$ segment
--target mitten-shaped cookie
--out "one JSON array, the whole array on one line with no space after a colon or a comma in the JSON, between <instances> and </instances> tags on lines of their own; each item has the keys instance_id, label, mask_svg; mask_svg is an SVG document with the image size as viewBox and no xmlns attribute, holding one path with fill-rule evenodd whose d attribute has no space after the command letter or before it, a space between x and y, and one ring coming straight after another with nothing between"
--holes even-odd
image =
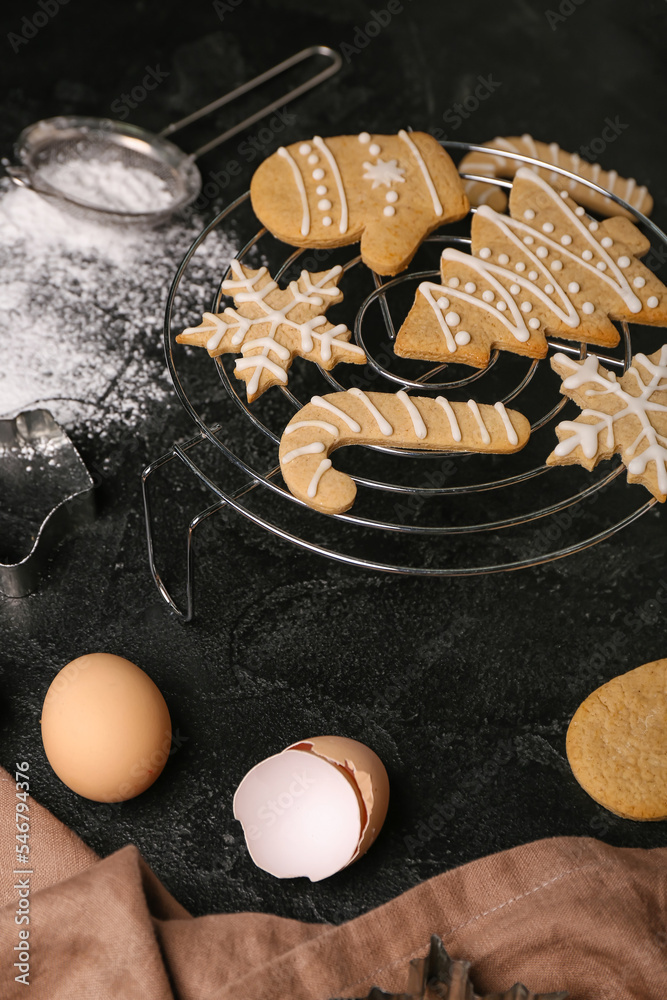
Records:
<instances>
[{"instance_id":1,"label":"mitten-shaped cookie","mask_svg":"<svg viewBox=\"0 0 667 1000\"><path fill-rule=\"evenodd\" d=\"M379 274L392 276L406 268L421 242L438 226L462 218L470 208L458 172L447 153L433 137L425 133L400 131L397 135L374 135L364 132L357 136L320 137L283 147L263 162L254 174L250 190L253 209L261 222L279 239L296 246L322 248L342 246L361 241L362 261Z\"/></svg>"}]
</instances>

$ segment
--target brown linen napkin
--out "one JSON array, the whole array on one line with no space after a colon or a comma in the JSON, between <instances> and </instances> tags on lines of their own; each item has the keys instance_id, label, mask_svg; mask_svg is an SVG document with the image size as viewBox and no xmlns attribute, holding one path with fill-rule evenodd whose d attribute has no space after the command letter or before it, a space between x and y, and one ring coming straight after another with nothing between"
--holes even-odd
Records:
<instances>
[{"instance_id":1,"label":"brown linen napkin","mask_svg":"<svg viewBox=\"0 0 667 1000\"><path fill-rule=\"evenodd\" d=\"M13 879L15 786L13 778L0 770L0 846L3 875L0 896L0 999L28 996L33 1000L316 1000L365 996L375 984L393 992L405 988L409 960L427 952L431 933L439 935L451 955L472 960L472 979L478 992L502 991L519 979L536 993L568 989L573 1000L663 1000L667 993L667 850L616 849L589 838L546 839L476 861L429 880L385 905L341 926L314 925L256 913L222 914L193 918L173 899L131 845L101 861L71 832L31 798L30 955L30 992L15 981L19 927L14 922L18 893Z\"/></svg>"}]
</instances>

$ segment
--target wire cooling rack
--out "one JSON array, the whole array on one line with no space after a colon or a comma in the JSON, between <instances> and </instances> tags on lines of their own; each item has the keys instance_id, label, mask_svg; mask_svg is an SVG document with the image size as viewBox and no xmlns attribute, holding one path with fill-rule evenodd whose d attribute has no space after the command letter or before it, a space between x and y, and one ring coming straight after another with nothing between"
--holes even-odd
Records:
<instances>
[{"instance_id":1,"label":"wire cooling rack","mask_svg":"<svg viewBox=\"0 0 667 1000\"><path fill-rule=\"evenodd\" d=\"M150 570L161 596L184 622L194 617L194 550L197 527L223 510L241 517L257 546L272 538L364 570L435 577L471 576L519 569L559 559L606 540L650 510L656 502L639 486L628 486L620 459L604 463L591 474L576 466L547 468L544 461L556 443L555 426L563 410L574 417L579 411L560 394L560 382L548 363L495 350L485 370L400 359L391 347L420 281L436 278L442 246L470 247L469 220L431 236L421 247L408 270L387 282L364 266L352 247L335 250L290 250L257 224L247 193L226 207L196 238L178 268L166 301L164 344L168 369L177 395L196 427L196 435L172 448L143 471L142 484ZM176 345L175 334L199 321L197 315L178 316L183 278L196 267L198 251L217 227L246 239L235 258L255 267L265 264L279 283L296 278L302 269L319 272L341 263L345 301L333 309L335 323L346 322L369 359L366 366L339 365L330 372L297 358L285 386L272 388L250 407L245 403L245 383L233 377L234 356L209 359L204 351ZM500 456L390 449L385 446L354 447L337 452L336 465L352 475L359 489L353 510L331 516L314 511L289 493L282 482L277 456L281 433L291 416L316 394L353 387L391 392L401 388L418 395L446 393L448 398L510 404L531 419L530 444L517 455ZM215 500L189 520L185 542L186 572L183 606L173 597L157 567L150 479L176 460L210 491ZM620 346L609 354L596 353L603 364L625 372L634 352L656 350L661 332L622 323ZM656 246L667 247L667 235L623 200L562 168L503 150L502 157L541 166L608 196L629 211ZM549 340L549 350L585 357L587 346ZM463 178L510 189L511 181L463 173ZM209 311L221 312L222 283L229 270L220 277ZM444 142L445 147L465 152L490 150L475 144Z\"/></svg>"}]
</instances>

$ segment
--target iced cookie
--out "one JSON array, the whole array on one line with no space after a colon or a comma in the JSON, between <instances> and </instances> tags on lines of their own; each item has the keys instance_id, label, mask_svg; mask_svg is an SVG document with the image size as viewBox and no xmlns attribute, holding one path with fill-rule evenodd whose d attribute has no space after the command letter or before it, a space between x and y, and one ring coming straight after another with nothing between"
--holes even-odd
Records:
<instances>
[{"instance_id":1,"label":"iced cookie","mask_svg":"<svg viewBox=\"0 0 667 1000\"><path fill-rule=\"evenodd\" d=\"M392 276L406 268L421 242L438 226L462 218L470 208L456 167L438 142L427 133L399 131L398 135L371 135L366 132L353 136L321 137L283 147L263 162L254 174L250 190L253 209L261 222L279 239L296 246L322 248L343 246L361 241L362 261L379 274Z\"/></svg>"},{"instance_id":2,"label":"iced cookie","mask_svg":"<svg viewBox=\"0 0 667 1000\"><path fill-rule=\"evenodd\" d=\"M231 266L234 277L223 281L222 288L234 298L236 309L228 307L220 314L204 313L202 324L195 328L188 328L176 337L177 342L205 347L213 357L226 353L241 353L243 357L236 361L234 375L247 383L247 398L250 403L273 385L287 383L287 372L297 355L314 362L329 370L340 362L363 364L367 361L364 350L348 342L352 334L344 324L334 325L328 322L324 314L328 308L342 300L344 293L337 287L343 272L340 265L316 274L303 270L298 280L291 281L286 289L280 289L265 267L254 270L232 260Z\"/></svg>"},{"instance_id":3,"label":"iced cookie","mask_svg":"<svg viewBox=\"0 0 667 1000\"><path fill-rule=\"evenodd\" d=\"M403 448L444 451L469 451L483 453L513 453L524 447L530 437L530 424L520 412L506 409L500 401L494 405L448 401L443 397L412 397L402 390L396 393L367 392L355 388L314 398L295 415L286 427L281 439L279 454L283 479L292 494L316 509L329 514L340 513L350 508L356 496L356 486L351 477L333 468L329 456L335 449L348 445L380 444Z\"/></svg>"},{"instance_id":4,"label":"iced cookie","mask_svg":"<svg viewBox=\"0 0 667 1000\"><path fill-rule=\"evenodd\" d=\"M552 358L552 366L563 379L562 392L582 407L582 413L573 421L563 421L555 427L559 443L547 459L547 465L579 464L590 471L602 460L618 452L628 471L628 482L641 483L662 503L667 499L667 344L648 358L642 354L634 355L632 365L621 378L602 366L594 355L580 361L559 353Z\"/></svg>"},{"instance_id":5,"label":"iced cookie","mask_svg":"<svg viewBox=\"0 0 667 1000\"><path fill-rule=\"evenodd\" d=\"M486 366L492 349L497 348L534 358L545 357L547 349L546 335L609 347L617 345L620 336L611 319L658 326L667 325L667 287L636 258L648 252L650 242L626 218L614 217L600 223L590 220L565 191L558 193L532 170L518 169L509 201L510 216L502 215L486 205L476 211L472 225L472 255L447 247L441 257L441 283L423 282L418 287L414 305L397 336L395 351L399 356Z\"/></svg>"},{"instance_id":6,"label":"iced cookie","mask_svg":"<svg viewBox=\"0 0 667 1000\"><path fill-rule=\"evenodd\" d=\"M646 664L614 678L596 690L580 705L570 723L566 743L567 754L574 776L588 794L605 808L622 817L638 820L667 820L667 659L660 659Z\"/></svg>"},{"instance_id":7,"label":"iced cookie","mask_svg":"<svg viewBox=\"0 0 667 1000\"><path fill-rule=\"evenodd\" d=\"M620 197L645 215L650 215L654 201L645 186L638 186L633 178L626 179L619 177L616 171L603 171L599 164L583 160L578 154L565 152L557 144L535 141L528 133L520 137L497 137L484 145L490 148L529 156L558 166L597 184ZM548 169L525 164L558 189L563 188L580 204L603 215L622 215L634 220L633 215L612 200L575 181ZM494 177L513 178L520 167L525 165L520 160L475 151L464 156L459 165L460 172ZM465 189L472 205L486 204L500 212L505 210L508 196L500 189L484 182L465 180Z\"/></svg>"}]
</instances>

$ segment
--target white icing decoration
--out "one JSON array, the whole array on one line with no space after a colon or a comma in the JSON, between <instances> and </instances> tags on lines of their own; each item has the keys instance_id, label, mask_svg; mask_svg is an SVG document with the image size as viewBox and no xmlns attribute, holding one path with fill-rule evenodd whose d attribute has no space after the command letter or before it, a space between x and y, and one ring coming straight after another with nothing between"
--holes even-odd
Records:
<instances>
[{"instance_id":1,"label":"white icing decoration","mask_svg":"<svg viewBox=\"0 0 667 1000\"><path fill-rule=\"evenodd\" d=\"M552 233L554 230L554 226L551 222L547 222L543 224L542 228L545 233Z\"/></svg>"},{"instance_id":2,"label":"white icing decoration","mask_svg":"<svg viewBox=\"0 0 667 1000\"><path fill-rule=\"evenodd\" d=\"M323 198L318 203L318 209L323 211L327 211L332 208L332 204L329 199Z\"/></svg>"},{"instance_id":3,"label":"white icing decoration","mask_svg":"<svg viewBox=\"0 0 667 1000\"><path fill-rule=\"evenodd\" d=\"M548 248L542 245L538 247L536 252L538 257L542 259L546 258L548 255Z\"/></svg>"},{"instance_id":4,"label":"white icing decoration","mask_svg":"<svg viewBox=\"0 0 667 1000\"><path fill-rule=\"evenodd\" d=\"M474 282L467 282L464 287L465 291L470 294L474 294L476 290L476 286Z\"/></svg>"},{"instance_id":5,"label":"white icing decoration","mask_svg":"<svg viewBox=\"0 0 667 1000\"><path fill-rule=\"evenodd\" d=\"M575 294L580 291L580 285L576 282L573 281L568 284L568 292Z\"/></svg>"},{"instance_id":6,"label":"white icing decoration","mask_svg":"<svg viewBox=\"0 0 667 1000\"><path fill-rule=\"evenodd\" d=\"M302 143L299 148L299 153L304 156L306 156L311 153L311 146L306 143Z\"/></svg>"},{"instance_id":7,"label":"white icing decoration","mask_svg":"<svg viewBox=\"0 0 667 1000\"><path fill-rule=\"evenodd\" d=\"M623 255L618 258L617 263L620 268L627 268L631 262L629 256Z\"/></svg>"},{"instance_id":8,"label":"white icing decoration","mask_svg":"<svg viewBox=\"0 0 667 1000\"><path fill-rule=\"evenodd\" d=\"M332 223L333 219L329 216L324 216L321 221L324 226L329 227Z\"/></svg>"},{"instance_id":9,"label":"white icing decoration","mask_svg":"<svg viewBox=\"0 0 667 1000\"><path fill-rule=\"evenodd\" d=\"M557 425L564 430L572 430L573 434L556 445L555 452L560 458L568 455L579 445L585 457L591 460L597 453L599 436L606 431L606 448L613 448L615 444L614 425L620 419L633 414L641 424L640 433L624 452L623 458L631 475L642 475L651 461L655 464L658 485L661 493L667 493L667 437L660 435L651 422L649 413L667 413L667 406L651 400L656 390L662 390L667 379L667 345L663 345L658 364L654 364L643 354L636 355L626 375L633 373L640 391L637 397L624 390L612 373L598 370L598 360L593 354L580 364L562 354L555 355L555 359L568 365L574 372L563 381L563 388L576 389L589 382L602 388L587 391L588 396L614 396L625 405L611 415L592 408L582 409L581 415L597 418L597 423L566 421ZM639 363L651 378L644 384L637 367ZM648 442L643 451L637 456L636 449L644 441ZM633 455L629 464L625 459Z\"/></svg>"},{"instance_id":10,"label":"white icing decoration","mask_svg":"<svg viewBox=\"0 0 667 1000\"><path fill-rule=\"evenodd\" d=\"M328 422L317 420L304 420L289 423L285 429L284 434L289 435L298 429L305 427L318 427L333 435L335 439L339 437L339 431L336 426Z\"/></svg>"},{"instance_id":11,"label":"white icing decoration","mask_svg":"<svg viewBox=\"0 0 667 1000\"><path fill-rule=\"evenodd\" d=\"M390 203L395 203L398 199L398 193L393 190L389 190L385 195L385 200Z\"/></svg>"},{"instance_id":12,"label":"white icing decoration","mask_svg":"<svg viewBox=\"0 0 667 1000\"><path fill-rule=\"evenodd\" d=\"M633 279L633 286L638 289L643 288L645 284L645 280L642 276L638 276Z\"/></svg>"},{"instance_id":13,"label":"white icing decoration","mask_svg":"<svg viewBox=\"0 0 667 1000\"><path fill-rule=\"evenodd\" d=\"M324 185L318 185L316 189L316 192L318 196L322 196L327 194L328 190L326 186Z\"/></svg>"},{"instance_id":14,"label":"white icing decoration","mask_svg":"<svg viewBox=\"0 0 667 1000\"><path fill-rule=\"evenodd\" d=\"M585 210L582 206L577 206L575 209L575 214L579 217L585 215Z\"/></svg>"},{"instance_id":15,"label":"white icing decoration","mask_svg":"<svg viewBox=\"0 0 667 1000\"><path fill-rule=\"evenodd\" d=\"M501 253L498 258L498 261L500 265L505 266L509 263L509 256L505 253Z\"/></svg>"},{"instance_id":16,"label":"white icing decoration","mask_svg":"<svg viewBox=\"0 0 667 1000\"><path fill-rule=\"evenodd\" d=\"M393 159L386 162L379 158L375 164L365 161L363 164L365 171L363 179L372 181L372 190L382 184L389 188L394 183L405 183L405 177L404 176L405 170L397 165L398 161Z\"/></svg>"},{"instance_id":17,"label":"white icing decoration","mask_svg":"<svg viewBox=\"0 0 667 1000\"><path fill-rule=\"evenodd\" d=\"M569 246L572 242L572 238L569 234L565 234L561 237L560 241L563 246Z\"/></svg>"},{"instance_id":18,"label":"white icing decoration","mask_svg":"<svg viewBox=\"0 0 667 1000\"><path fill-rule=\"evenodd\" d=\"M436 397L436 402L440 405L447 415L453 440L459 443L462 439L460 427L453 409L451 405L446 398L442 396Z\"/></svg>"},{"instance_id":19,"label":"white icing decoration","mask_svg":"<svg viewBox=\"0 0 667 1000\"><path fill-rule=\"evenodd\" d=\"M320 396L315 395L311 399L311 404L322 408L334 414L344 421L344 422L353 433L358 433L362 430L358 422L342 410Z\"/></svg>"},{"instance_id":20,"label":"white icing decoration","mask_svg":"<svg viewBox=\"0 0 667 1000\"><path fill-rule=\"evenodd\" d=\"M324 154L328 161L336 183L341 204L341 214L339 226L339 231L346 234L348 226L348 207L342 179L338 165L329 148L320 136L315 136L313 142L317 147Z\"/></svg>"},{"instance_id":21,"label":"white icing decoration","mask_svg":"<svg viewBox=\"0 0 667 1000\"><path fill-rule=\"evenodd\" d=\"M650 296L647 301L647 306L650 308L655 308L658 306L659 302L658 298L655 296Z\"/></svg>"},{"instance_id":22,"label":"white icing decoration","mask_svg":"<svg viewBox=\"0 0 667 1000\"><path fill-rule=\"evenodd\" d=\"M359 134L358 139L361 144L369 144L371 137L368 132L363 132Z\"/></svg>"},{"instance_id":23,"label":"white icing decoration","mask_svg":"<svg viewBox=\"0 0 667 1000\"><path fill-rule=\"evenodd\" d=\"M425 162L419 150L414 142L406 131L401 129L398 134L401 139L407 144L421 171L426 185L430 193L435 214L439 216L443 214L443 208L438 197L437 191Z\"/></svg>"},{"instance_id":24,"label":"white icing decoration","mask_svg":"<svg viewBox=\"0 0 667 1000\"><path fill-rule=\"evenodd\" d=\"M312 171L312 178L315 180L321 180L324 178L325 174L324 170L321 168L317 168Z\"/></svg>"},{"instance_id":25,"label":"white icing decoration","mask_svg":"<svg viewBox=\"0 0 667 1000\"><path fill-rule=\"evenodd\" d=\"M312 499L316 496L319 482L323 474L331 468L332 464L331 459L327 458L321 461L310 482L308 487L307 494L310 499Z\"/></svg>"},{"instance_id":26,"label":"white icing decoration","mask_svg":"<svg viewBox=\"0 0 667 1000\"><path fill-rule=\"evenodd\" d=\"M482 294L482 299L486 302L493 302L495 297L493 291L486 289Z\"/></svg>"},{"instance_id":27,"label":"white icing decoration","mask_svg":"<svg viewBox=\"0 0 667 1000\"><path fill-rule=\"evenodd\" d=\"M534 239L532 236L528 235L524 237L523 242L524 244L529 246L533 244L534 243Z\"/></svg>"},{"instance_id":28,"label":"white icing decoration","mask_svg":"<svg viewBox=\"0 0 667 1000\"><path fill-rule=\"evenodd\" d=\"M526 301L522 302L520 307L522 311L526 313L532 311L532 305L529 301Z\"/></svg>"},{"instance_id":29,"label":"white icing decoration","mask_svg":"<svg viewBox=\"0 0 667 1000\"><path fill-rule=\"evenodd\" d=\"M551 269L554 271L559 271L562 269L563 265L561 261L559 260L554 260L551 264Z\"/></svg>"},{"instance_id":30,"label":"white icing decoration","mask_svg":"<svg viewBox=\"0 0 667 1000\"><path fill-rule=\"evenodd\" d=\"M440 309L447 309L449 306L449 301L446 297L442 296L437 300L437 304Z\"/></svg>"},{"instance_id":31,"label":"white icing decoration","mask_svg":"<svg viewBox=\"0 0 667 1000\"><path fill-rule=\"evenodd\" d=\"M311 454L316 454L325 451L325 445L321 442L314 442L286 452L281 460L282 464L288 464L292 461L301 456Z\"/></svg>"},{"instance_id":32,"label":"white icing decoration","mask_svg":"<svg viewBox=\"0 0 667 1000\"><path fill-rule=\"evenodd\" d=\"M459 278L455 277L453 277L448 280L448 286L452 288L456 288L458 287L460 283Z\"/></svg>"},{"instance_id":33,"label":"white icing decoration","mask_svg":"<svg viewBox=\"0 0 667 1000\"><path fill-rule=\"evenodd\" d=\"M517 295L520 293L521 289L520 285L519 285L515 283L510 286L510 291L512 295Z\"/></svg>"},{"instance_id":34,"label":"white icing decoration","mask_svg":"<svg viewBox=\"0 0 667 1000\"><path fill-rule=\"evenodd\" d=\"M521 272L525 271L525 267L526 267L525 263L522 261L520 261L515 264L515 269L517 272Z\"/></svg>"},{"instance_id":35,"label":"white icing decoration","mask_svg":"<svg viewBox=\"0 0 667 1000\"><path fill-rule=\"evenodd\" d=\"M538 272L534 270L531 270L528 274L528 278L532 281L536 281L538 278Z\"/></svg>"},{"instance_id":36,"label":"white icing decoration","mask_svg":"<svg viewBox=\"0 0 667 1000\"><path fill-rule=\"evenodd\" d=\"M479 428L483 443L486 444L490 443L491 439L483 419L477 403L474 400L470 399L467 404L471 411L476 421Z\"/></svg>"},{"instance_id":37,"label":"white icing decoration","mask_svg":"<svg viewBox=\"0 0 667 1000\"><path fill-rule=\"evenodd\" d=\"M484 247L479 250L478 256L483 259L487 259L491 257L491 249L487 247Z\"/></svg>"},{"instance_id":38,"label":"white icing decoration","mask_svg":"<svg viewBox=\"0 0 667 1000\"><path fill-rule=\"evenodd\" d=\"M388 217L394 216L395 212L395 208L391 205L386 205L383 210L383 214Z\"/></svg>"},{"instance_id":39,"label":"white icing decoration","mask_svg":"<svg viewBox=\"0 0 667 1000\"><path fill-rule=\"evenodd\" d=\"M504 311L507 309L507 305L505 301L503 300L499 300L496 304L496 308L500 311Z\"/></svg>"},{"instance_id":40,"label":"white icing decoration","mask_svg":"<svg viewBox=\"0 0 667 1000\"><path fill-rule=\"evenodd\" d=\"M312 154L308 156L308 160L307 161L309 165L314 166L319 163L319 157L314 153L312 153Z\"/></svg>"},{"instance_id":41,"label":"white icing decoration","mask_svg":"<svg viewBox=\"0 0 667 1000\"><path fill-rule=\"evenodd\" d=\"M241 352L245 356L246 352L258 347L266 348L268 352L272 352L283 361L289 360L290 355L290 351L285 347L270 337L264 337L260 338L255 338L242 345Z\"/></svg>"},{"instance_id":42,"label":"white icing decoration","mask_svg":"<svg viewBox=\"0 0 667 1000\"><path fill-rule=\"evenodd\" d=\"M603 237L601 241L601 246L605 248L610 248L613 244L613 240L609 237Z\"/></svg>"},{"instance_id":43,"label":"white icing decoration","mask_svg":"<svg viewBox=\"0 0 667 1000\"><path fill-rule=\"evenodd\" d=\"M458 331L455 335L455 340L457 345L461 346L465 346L470 342L471 338L470 334L466 331Z\"/></svg>"},{"instance_id":44,"label":"white icing decoration","mask_svg":"<svg viewBox=\"0 0 667 1000\"><path fill-rule=\"evenodd\" d=\"M593 258L593 254L591 250L589 249L585 249L582 253L582 259L585 261L589 261Z\"/></svg>"},{"instance_id":45,"label":"white icing decoration","mask_svg":"<svg viewBox=\"0 0 667 1000\"><path fill-rule=\"evenodd\" d=\"M404 390L399 390L396 394L397 398L403 403L411 419L415 433L418 439L425 439L427 435L427 429L423 419L418 409L413 401Z\"/></svg>"},{"instance_id":46,"label":"white icing decoration","mask_svg":"<svg viewBox=\"0 0 667 1000\"><path fill-rule=\"evenodd\" d=\"M528 320L528 325L531 329L535 329L535 330L539 329L540 325L540 320L535 317L533 317Z\"/></svg>"},{"instance_id":47,"label":"white icing decoration","mask_svg":"<svg viewBox=\"0 0 667 1000\"><path fill-rule=\"evenodd\" d=\"M378 156L381 151L381 147L376 143L372 143L369 147L369 153L374 156Z\"/></svg>"},{"instance_id":48,"label":"white icing decoration","mask_svg":"<svg viewBox=\"0 0 667 1000\"><path fill-rule=\"evenodd\" d=\"M351 388L348 392L361 400L367 408L374 418L379 429L384 436L389 436L393 434L393 427L380 412L363 391L357 388Z\"/></svg>"},{"instance_id":49,"label":"white icing decoration","mask_svg":"<svg viewBox=\"0 0 667 1000\"><path fill-rule=\"evenodd\" d=\"M595 232L599 228L599 224L595 221L592 221L589 225L589 227L588 227L591 232Z\"/></svg>"},{"instance_id":50,"label":"white icing decoration","mask_svg":"<svg viewBox=\"0 0 667 1000\"><path fill-rule=\"evenodd\" d=\"M601 261L597 262L596 267L599 271L604 271L608 268L607 267L606 263L603 261Z\"/></svg>"},{"instance_id":51,"label":"white icing decoration","mask_svg":"<svg viewBox=\"0 0 667 1000\"><path fill-rule=\"evenodd\" d=\"M553 294L553 293L555 289L553 284L549 283L548 283L546 284L545 285L545 292L550 295Z\"/></svg>"},{"instance_id":52,"label":"white icing decoration","mask_svg":"<svg viewBox=\"0 0 667 1000\"><path fill-rule=\"evenodd\" d=\"M512 424L506 409L502 402L499 401L494 404L494 407L499 414L503 422L507 434L508 442L512 445L518 445L518 436Z\"/></svg>"},{"instance_id":53,"label":"white icing decoration","mask_svg":"<svg viewBox=\"0 0 667 1000\"><path fill-rule=\"evenodd\" d=\"M457 326L460 322L460 316L455 312L448 312L445 317L446 322L451 326Z\"/></svg>"},{"instance_id":54,"label":"white icing decoration","mask_svg":"<svg viewBox=\"0 0 667 1000\"><path fill-rule=\"evenodd\" d=\"M307 196L304 181L298 166L296 162L285 147L278 148L278 155L287 160L292 169L295 182L301 198L302 208L302 213L301 236L307 236L310 231L310 217Z\"/></svg>"},{"instance_id":55,"label":"white icing decoration","mask_svg":"<svg viewBox=\"0 0 667 1000\"><path fill-rule=\"evenodd\" d=\"M524 218L528 221L532 221L535 217L535 213L532 209L528 209L524 211Z\"/></svg>"},{"instance_id":56,"label":"white icing decoration","mask_svg":"<svg viewBox=\"0 0 667 1000\"><path fill-rule=\"evenodd\" d=\"M585 301L582 306L582 311L586 314L590 314L594 312L595 308L594 304L588 301Z\"/></svg>"},{"instance_id":57,"label":"white icing decoration","mask_svg":"<svg viewBox=\"0 0 667 1000\"><path fill-rule=\"evenodd\" d=\"M246 277L239 262L232 259L231 266L235 278L223 280L222 291L233 291L236 303L250 302L256 304L262 311L262 315L253 319L248 319L231 310L225 313L234 319L234 324L239 327L232 339L233 345L243 344L248 331L253 325L271 323L267 337L248 341L245 350L259 344L263 345L262 355L255 354L236 361L236 368L240 371L254 367L256 371L248 384L248 394L253 395L258 388L261 371L265 368L271 371L283 384L288 381L284 371L266 356L271 349L281 358L287 349L274 341L279 326L285 325L298 331L301 338L301 348L306 354L314 350L314 339L319 341L322 361L331 360L333 346L341 335L348 332L343 323L323 332L316 332L316 328L327 324L326 316L318 315L302 323L296 323L288 318L288 313L300 303L320 307L324 302L324 296L333 297L339 292L335 285L327 283L342 272L342 268L337 265L321 276L316 284L312 284L307 271L303 270L300 277L305 286L305 292L301 292L296 281L291 281L288 287L293 298L280 310L271 307L264 301L267 295L278 287L276 282L271 280L260 289L254 288L258 281L268 273L264 266L252 277ZM344 348L364 356L363 349L344 341Z\"/></svg>"},{"instance_id":58,"label":"white icing decoration","mask_svg":"<svg viewBox=\"0 0 667 1000\"><path fill-rule=\"evenodd\" d=\"M560 196L562 199L566 199L568 198L568 194L566 191L562 190L561 192L560 190ZM553 172L552 175L553 177Z\"/></svg>"}]
</instances>

